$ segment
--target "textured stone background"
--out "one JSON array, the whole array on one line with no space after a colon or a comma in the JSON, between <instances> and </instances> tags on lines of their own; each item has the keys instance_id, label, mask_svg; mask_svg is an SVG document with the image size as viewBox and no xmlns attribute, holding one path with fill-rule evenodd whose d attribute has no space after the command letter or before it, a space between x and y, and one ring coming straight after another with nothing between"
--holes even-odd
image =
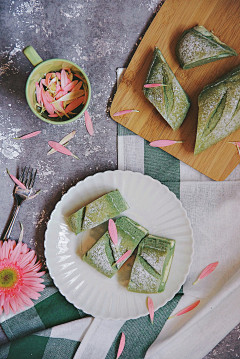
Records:
<instances>
[{"instance_id":1,"label":"textured stone background","mask_svg":"<svg viewBox=\"0 0 240 359\"><path fill-rule=\"evenodd\" d=\"M13 206L13 184L6 172L6 167L15 176L24 165L30 165L38 170L35 190L42 189L38 197L24 204L17 219L24 224L24 239L38 254L44 262L43 243L47 222L52 211L63 194L80 180L94 173L117 168L117 156L116 145L117 125L109 116L108 111L116 86L116 67L126 67L140 40L160 6L160 0L67 0L31 0L21 1L0 0L0 143L1 207L0 226L2 235ZM94 128L94 137L87 133L83 119L67 125L59 126L50 125L37 118L28 107L25 97L25 87L26 81L33 67L23 54L22 49L28 45L32 45L44 60L56 57L65 58L77 63L88 74L92 87L92 97L89 109ZM223 359L240 357L239 334L239 325L204 359L216 358ZM78 160L56 153L51 156L47 156L49 140L59 141L72 130L77 130L76 135L67 147L81 159ZM17 141L12 138L37 130L43 131L38 137L23 141ZM17 239L21 230L17 222L11 235L13 239Z\"/></svg>"}]
</instances>

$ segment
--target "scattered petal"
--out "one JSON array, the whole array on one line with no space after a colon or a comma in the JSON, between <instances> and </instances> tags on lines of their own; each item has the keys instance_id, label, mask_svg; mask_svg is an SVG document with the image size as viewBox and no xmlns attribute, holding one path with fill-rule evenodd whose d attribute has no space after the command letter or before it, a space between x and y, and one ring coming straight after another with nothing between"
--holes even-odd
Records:
<instances>
[{"instance_id":1,"label":"scattered petal","mask_svg":"<svg viewBox=\"0 0 240 359\"><path fill-rule=\"evenodd\" d=\"M117 263L119 263L125 260L131 255L132 251L130 250L129 250L121 256L116 262Z\"/></svg>"},{"instance_id":2,"label":"scattered petal","mask_svg":"<svg viewBox=\"0 0 240 359\"><path fill-rule=\"evenodd\" d=\"M7 172L11 178L15 183L16 184L23 189L26 189L26 186L21 182L14 176L9 173L8 169L7 168Z\"/></svg>"},{"instance_id":3,"label":"scattered petal","mask_svg":"<svg viewBox=\"0 0 240 359\"><path fill-rule=\"evenodd\" d=\"M64 145L68 143L75 135L76 131L75 130L73 131L64 137L59 143L59 144ZM51 148L47 154L48 155L55 153L56 151L53 147L52 150Z\"/></svg>"},{"instance_id":4,"label":"scattered petal","mask_svg":"<svg viewBox=\"0 0 240 359\"><path fill-rule=\"evenodd\" d=\"M113 114L113 116L119 116L133 112L140 112L137 110L122 110L124 111L120 111Z\"/></svg>"},{"instance_id":5,"label":"scattered petal","mask_svg":"<svg viewBox=\"0 0 240 359\"><path fill-rule=\"evenodd\" d=\"M27 139L38 135L42 132L40 131L36 131L22 136L21 137L13 138L16 139Z\"/></svg>"},{"instance_id":6,"label":"scattered petal","mask_svg":"<svg viewBox=\"0 0 240 359\"><path fill-rule=\"evenodd\" d=\"M217 267L218 263L219 262L214 262L216 263L212 263L207 266L201 273L197 279L193 284L193 285L195 284L201 279L205 278L207 276Z\"/></svg>"},{"instance_id":7,"label":"scattered petal","mask_svg":"<svg viewBox=\"0 0 240 359\"><path fill-rule=\"evenodd\" d=\"M165 84L157 83L153 83L151 84L145 84L144 87L146 88L150 88L162 86L168 86Z\"/></svg>"},{"instance_id":8,"label":"scattered petal","mask_svg":"<svg viewBox=\"0 0 240 359\"><path fill-rule=\"evenodd\" d=\"M191 305L185 308L174 315L169 317L168 319L170 319L176 316L179 316L188 312L194 309L200 302L200 300L197 301Z\"/></svg>"},{"instance_id":9,"label":"scattered petal","mask_svg":"<svg viewBox=\"0 0 240 359\"><path fill-rule=\"evenodd\" d=\"M108 231L111 239L116 246L118 245L118 238L117 229L115 223L112 219L109 219L108 226Z\"/></svg>"},{"instance_id":10,"label":"scattered petal","mask_svg":"<svg viewBox=\"0 0 240 359\"><path fill-rule=\"evenodd\" d=\"M149 297L147 299L147 303L150 317L151 321L152 325L153 324L154 314L154 307L152 299Z\"/></svg>"},{"instance_id":11,"label":"scattered petal","mask_svg":"<svg viewBox=\"0 0 240 359\"><path fill-rule=\"evenodd\" d=\"M152 142L151 141L150 146L155 147L164 147L172 145L178 143L182 143L185 141L181 141L167 140L157 140Z\"/></svg>"},{"instance_id":12,"label":"scattered petal","mask_svg":"<svg viewBox=\"0 0 240 359\"><path fill-rule=\"evenodd\" d=\"M91 136L92 134L93 136L93 127L91 119L89 114L88 111L85 111L84 113L85 119L85 123L87 130Z\"/></svg>"},{"instance_id":13,"label":"scattered petal","mask_svg":"<svg viewBox=\"0 0 240 359\"><path fill-rule=\"evenodd\" d=\"M66 148L59 143L54 141L49 141L48 144L57 151L64 154L71 156L77 159L79 159L78 157L73 154Z\"/></svg>"},{"instance_id":14,"label":"scattered petal","mask_svg":"<svg viewBox=\"0 0 240 359\"><path fill-rule=\"evenodd\" d=\"M117 357L116 359L118 359L122 353L125 345L125 335L122 331L122 333L119 346L118 348Z\"/></svg>"}]
</instances>

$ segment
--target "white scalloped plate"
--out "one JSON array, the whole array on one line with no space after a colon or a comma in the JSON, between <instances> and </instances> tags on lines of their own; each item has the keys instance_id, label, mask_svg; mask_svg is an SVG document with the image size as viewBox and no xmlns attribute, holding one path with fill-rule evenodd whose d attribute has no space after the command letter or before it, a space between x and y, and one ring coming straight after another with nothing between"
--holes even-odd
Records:
<instances>
[{"instance_id":1,"label":"white scalloped plate","mask_svg":"<svg viewBox=\"0 0 240 359\"><path fill-rule=\"evenodd\" d=\"M140 317L148 314L146 303L147 294L129 292L126 288L127 278L124 270L120 271L110 279L100 273L86 263L82 261L81 256L89 246L88 241L93 244L97 237L101 236L100 229L85 232L76 236L67 226L65 218L76 210L111 190L118 189L131 208L123 213L149 230L150 234L168 237L176 240L175 252L169 277L164 292L156 294L151 294L155 310L164 305L179 291L185 281L191 265L193 252L193 238L191 226L185 210L175 195L164 185L148 176L134 172L117 170L96 174L81 181L67 192L57 204L50 218L45 235L45 250L46 262L51 276L62 294L76 307L94 316L109 319L121 319L126 320Z\"/></svg>"}]
</instances>

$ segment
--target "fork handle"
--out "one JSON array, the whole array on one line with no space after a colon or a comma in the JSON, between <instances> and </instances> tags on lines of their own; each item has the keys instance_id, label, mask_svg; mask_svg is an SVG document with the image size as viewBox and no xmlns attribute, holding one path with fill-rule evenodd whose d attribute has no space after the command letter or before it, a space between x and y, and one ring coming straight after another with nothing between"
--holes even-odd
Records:
<instances>
[{"instance_id":1,"label":"fork handle","mask_svg":"<svg viewBox=\"0 0 240 359\"><path fill-rule=\"evenodd\" d=\"M15 221L19 211L20 207L18 204L15 208L11 221L5 234L3 240L6 240L10 238L10 235L12 231Z\"/></svg>"}]
</instances>

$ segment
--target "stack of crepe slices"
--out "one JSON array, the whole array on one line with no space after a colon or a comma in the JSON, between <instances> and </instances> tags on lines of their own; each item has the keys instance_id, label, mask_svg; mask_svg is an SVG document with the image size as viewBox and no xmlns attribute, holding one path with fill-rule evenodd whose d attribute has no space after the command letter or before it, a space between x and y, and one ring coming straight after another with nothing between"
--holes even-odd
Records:
<instances>
[{"instance_id":1,"label":"stack of crepe slices","mask_svg":"<svg viewBox=\"0 0 240 359\"><path fill-rule=\"evenodd\" d=\"M156 236L150 235L147 229L126 216L119 217L120 214L130 208L120 193L118 189L104 195L70 215L66 220L70 228L76 235L88 229L93 228L117 216L114 221L117 231L118 242L114 243L111 238L109 231L106 231L102 237L85 253L82 259L98 271L106 276L110 278L119 270L133 253L136 248L137 252L131 272L130 279L127 288L130 291L141 293L155 293L162 292L165 288L170 270L175 248L175 240Z\"/></svg>"},{"instance_id":2,"label":"stack of crepe slices","mask_svg":"<svg viewBox=\"0 0 240 359\"><path fill-rule=\"evenodd\" d=\"M200 153L237 130L240 126L240 65L230 72L213 83L203 88L199 96L198 101L199 110L198 115L198 123L194 154L196 155ZM156 47L154 51L152 61L147 76L143 90L145 96L153 105L162 116L166 120L173 130L177 130L181 125L187 114L190 104L188 96L181 86L164 58L160 50ZM235 51L217 38L213 33L208 31L204 26L197 26L183 32L176 46L176 54L181 67L186 70L198 66L232 56L238 55ZM145 86L152 84L161 84L161 86L146 87Z\"/></svg>"}]
</instances>

